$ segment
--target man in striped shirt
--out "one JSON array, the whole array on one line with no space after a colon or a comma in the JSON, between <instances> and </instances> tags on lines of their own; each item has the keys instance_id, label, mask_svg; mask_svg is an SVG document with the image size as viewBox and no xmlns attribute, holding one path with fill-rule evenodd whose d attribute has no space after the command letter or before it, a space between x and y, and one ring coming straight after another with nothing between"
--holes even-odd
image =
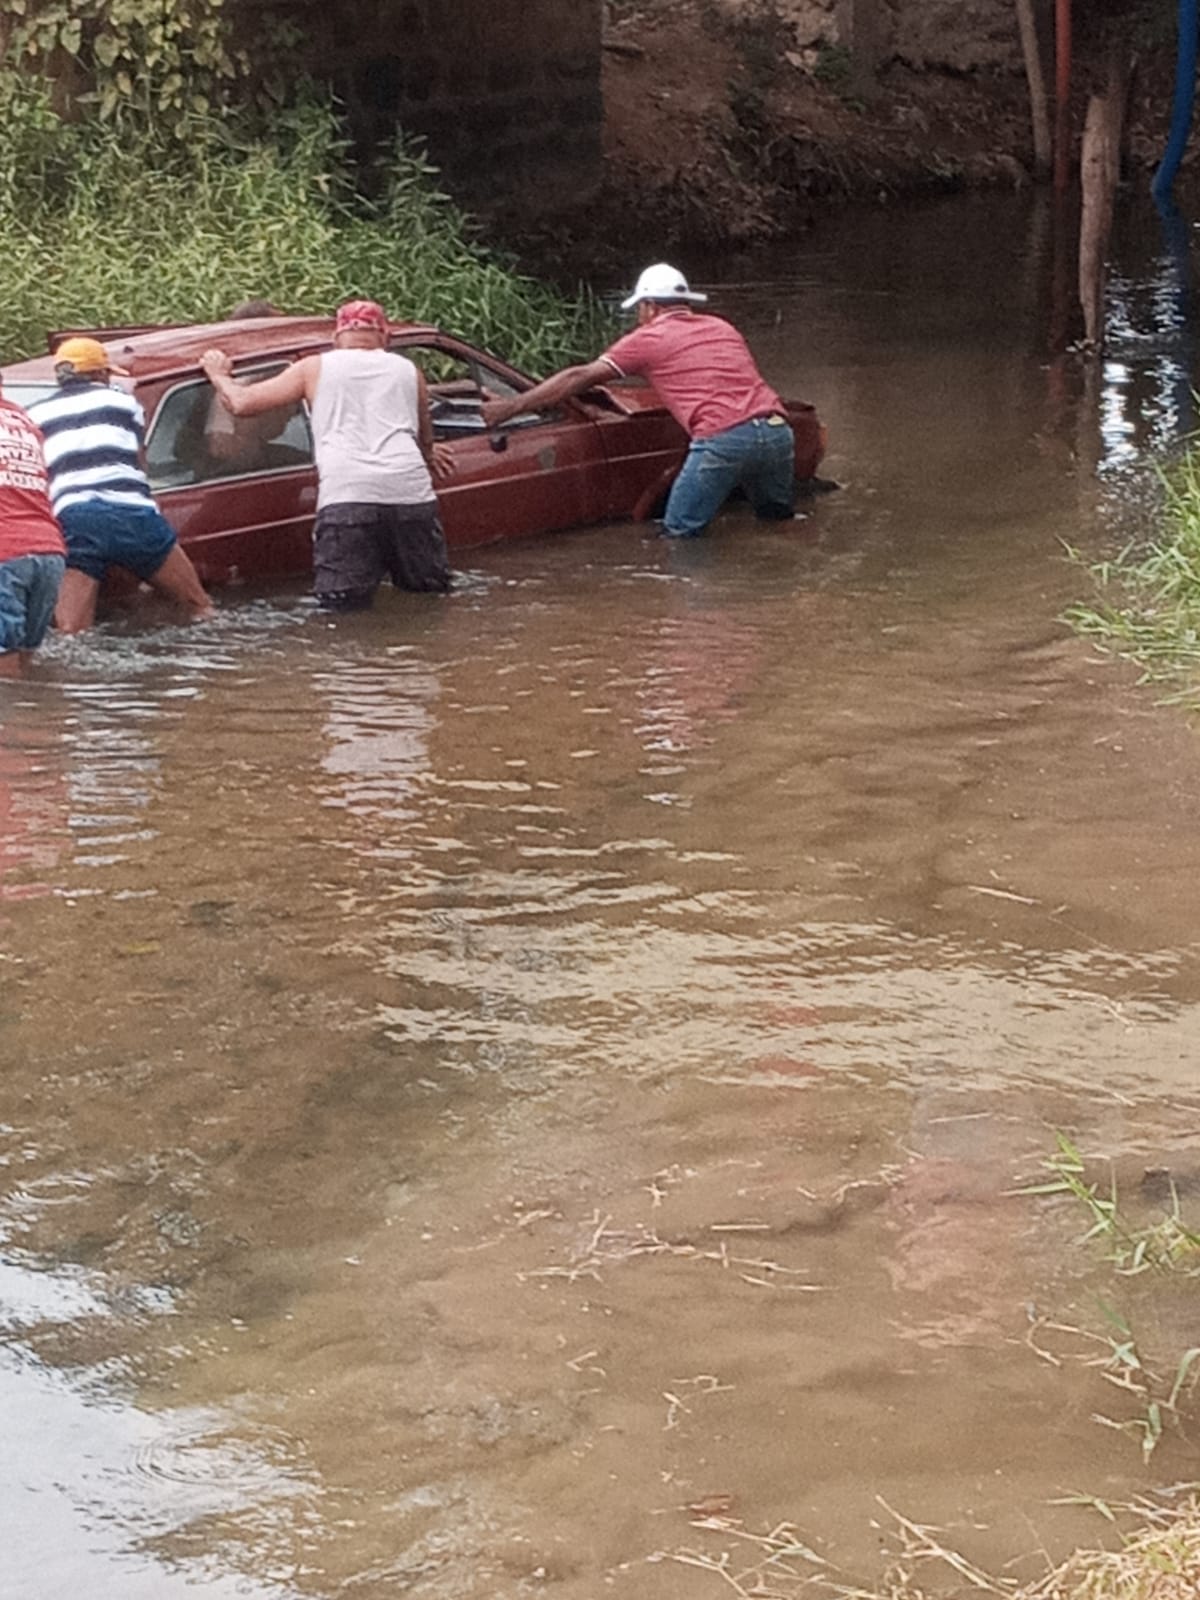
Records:
<instances>
[{"instance_id":1,"label":"man in striped shirt","mask_svg":"<svg viewBox=\"0 0 1200 1600\"><path fill-rule=\"evenodd\" d=\"M54 616L56 628L67 633L81 632L93 624L100 585L111 565L123 568L182 606L194 621L210 618L214 610L194 568L153 499L143 467L144 414L138 400L110 383L111 374L128 375L112 365L103 345L91 338L70 338L54 352L58 393L28 408L44 437L52 506L66 540L67 566Z\"/></svg>"}]
</instances>

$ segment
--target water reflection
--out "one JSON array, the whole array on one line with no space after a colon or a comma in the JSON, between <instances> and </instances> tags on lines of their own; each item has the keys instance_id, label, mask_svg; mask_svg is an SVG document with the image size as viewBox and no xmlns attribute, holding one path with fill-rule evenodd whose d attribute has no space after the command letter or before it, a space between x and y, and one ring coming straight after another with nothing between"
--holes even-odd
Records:
<instances>
[{"instance_id":1,"label":"water reflection","mask_svg":"<svg viewBox=\"0 0 1200 1600\"><path fill-rule=\"evenodd\" d=\"M641 683L637 694L645 718L637 730L652 758L646 774L656 779L681 772L677 756L714 744L721 724L736 718L741 704L752 684L763 647L759 630L749 621L740 619L735 607L716 609L696 603L684 588L682 614L659 620L639 660ZM669 804L668 795L652 797Z\"/></svg>"},{"instance_id":2,"label":"water reflection","mask_svg":"<svg viewBox=\"0 0 1200 1600\"><path fill-rule=\"evenodd\" d=\"M1169 199L1158 207L1154 220L1141 206L1127 225L1122 250L1126 261L1111 275L1106 304L1109 349L1115 354L1105 363L1100 423L1102 449L1099 466L1102 473L1120 470L1136 462L1140 452L1148 448L1161 454L1195 429L1196 306L1191 259L1191 224ZM1163 244L1160 254L1147 253L1146 245L1157 233Z\"/></svg>"},{"instance_id":3,"label":"water reflection","mask_svg":"<svg viewBox=\"0 0 1200 1600\"><path fill-rule=\"evenodd\" d=\"M416 795L427 786L430 773L429 738L435 723L434 709L440 694L439 678L427 666L399 647L389 651L383 663L348 663L331 673L317 673L313 688L329 702L324 727L329 746L323 761L324 770L336 779L324 803L370 821L374 837L380 825L407 822L417 815ZM410 853L389 826L390 851L400 856Z\"/></svg>"},{"instance_id":4,"label":"water reflection","mask_svg":"<svg viewBox=\"0 0 1200 1600\"><path fill-rule=\"evenodd\" d=\"M6 1446L0 1472L0 1499L20 1509L20 1533L8 1539L4 1578L13 1593L41 1600L85 1590L96 1600L163 1600L194 1593L198 1575L207 1595L285 1600L299 1592L290 1583L292 1557L276 1572L277 1557L260 1535L252 1558L260 1579L228 1576L226 1547L242 1544L235 1514L251 1498L264 1507L307 1493L308 1485L287 1456L273 1460L270 1440L254 1446L227 1434L228 1422L220 1415L197 1413L156 1416L113 1401L80 1395L60 1375L0 1353L0 1409L4 1413ZM168 1559L148 1564L147 1555L160 1547ZM206 1548L198 1562L191 1552L198 1542Z\"/></svg>"},{"instance_id":5,"label":"water reflection","mask_svg":"<svg viewBox=\"0 0 1200 1600\"><path fill-rule=\"evenodd\" d=\"M33 897L48 893L68 832L67 812L69 803L59 732L53 723L47 726L42 699L31 703L11 704L0 725L0 902Z\"/></svg>"}]
</instances>

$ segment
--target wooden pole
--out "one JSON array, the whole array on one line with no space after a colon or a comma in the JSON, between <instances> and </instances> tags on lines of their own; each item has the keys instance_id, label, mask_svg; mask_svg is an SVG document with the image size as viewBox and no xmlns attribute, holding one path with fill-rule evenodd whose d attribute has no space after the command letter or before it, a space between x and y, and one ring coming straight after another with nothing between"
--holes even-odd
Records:
<instances>
[{"instance_id":1,"label":"wooden pole","mask_svg":"<svg viewBox=\"0 0 1200 1600\"><path fill-rule=\"evenodd\" d=\"M1064 192L1068 186L1070 170L1070 106L1072 53L1071 30L1072 17L1071 0L1056 0L1056 107L1054 153L1054 188Z\"/></svg>"},{"instance_id":2,"label":"wooden pole","mask_svg":"<svg viewBox=\"0 0 1200 1600\"><path fill-rule=\"evenodd\" d=\"M1081 150L1081 207L1079 257L1079 296L1083 312L1085 341L1098 353L1104 344L1104 303L1109 238L1113 219L1115 194L1120 174L1120 150L1125 94L1125 74L1115 62L1111 66L1106 93L1092 96L1088 105Z\"/></svg>"},{"instance_id":3,"label":"wooden pole","mask_svg":"<svg viewBox=\"0 0 1200 1600\"><path fill-rule=\"evenodd\" d=\"M1052 146L1045 80L1032 0L1014 0L1030 99L1035 174L1043 179L1051 170Z\"/></svg>"}]
</instances>

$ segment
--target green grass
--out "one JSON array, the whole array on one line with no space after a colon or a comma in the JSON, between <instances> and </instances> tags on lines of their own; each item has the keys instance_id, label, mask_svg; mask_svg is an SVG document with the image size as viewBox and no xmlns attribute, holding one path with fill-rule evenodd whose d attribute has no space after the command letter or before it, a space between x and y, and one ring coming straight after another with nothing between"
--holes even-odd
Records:
<instances>
[{"instance_id":1,"label":"green grass","mask_svg":"<svg viewBox=\"0 0 1200 1600\"><path fill-rule=\"evenodd\" d=\"M1056 1134L1056 1153L1041 1164L1052 1175L1044 1182L1023 1187L1017 1192L1027 1195L1070 1195L1081 1205L1091 1222L1083 1240L1102 1239L1108 1247L1108 1259L1120 1275L1131 1276L1150 1270L1182 1270L1200 1275L1200 1233L1183 1223L1177 1190L1170 1183L1171 1207L1151 1224L1135 1224L1119 1205L1115 1176L1111 1177L1105 1194L1097 1181L1087 1182L1083 1155L1065 1133Z\"/></svg>"},{"instance_id":2,"label":"green grass","mask_svg":"<svg viewBox=\"0 0 1200 1600\"><path fill-rule=\"evenodd\" d=\"M1200 1233L1183 1219L1178 1192L1167 1175L1171 1206L1149 1221L1136 1220L1119 1200L1115 1176L1110 1174L1107 1185L1089 1179L1081 1151L1064 1133L1057 1133L1055 1154L1041 1163L1049 1178L1016 1190L1024 1196L1067 1197L1081 1209L1089 1224L1080 1242L1103 1244L1107 1263L1113 1268L1118 1281L1146 1274L1175 1275L1193 1279L1200 1274ZM1169 1379L1158 1361L1148 1361L1134 1330L1134 1318L1109 1298L1099 1297L1097 1303L1105 1325L1104 1333L1083 1335L1108 1353L1089 1363L1102 1366L1109 1381L1132 1397L1133 1414L1119 1421L1097 1413L1093 1419L1136 1437L1145 1461L1149 1460L1163 1438L1167 1425L1182 1428L1181 1399L1192 1400L1200 1347L1190 1347L1169 1358L1171 1367Z\"/></svg>"},{"instance_id":3,"label":"green grass","mask_svg":"<svg viewBox=\"0 0 1200 1600\"><path fill-rule=\"evenodd\" d=\"M311 102L277 115L269 137L252 137L234 120L199 114L182 142L128 116L122 125L87 117L71 124L55 116L40 88L3 78L0 84L0 357L9 360L45 349L45 331L55 326L210 320L248 296L266 296L288 312L325 313L349 296L379 299L393 318L429 320L469 338L537 374L597 353L612 335L607 318L591 294L563 295L515 269L511 261L480 243L471 222L438 187L436 173L419 151L401 143L381 165L373 201L356 194L337 117L327 104Z\"/></svg>"},{"instance_id":4,"label":"green grass","mask_svg":"<svg viewBox=\"0 0 1200 1600\"><path fill-rule=\"evenodd\" d=\"M1143 669L1143 680L1168 686L1164 698L1200 706L1200 449L1193 449L1160 475L1164 491L1161 530L1147 545L1127 547L1112 560L1091 565L1088 569L1096 585L1095 600L1068 608L1063 619L1102 650L1135 660Z\"/></svg>"}]
</instances>

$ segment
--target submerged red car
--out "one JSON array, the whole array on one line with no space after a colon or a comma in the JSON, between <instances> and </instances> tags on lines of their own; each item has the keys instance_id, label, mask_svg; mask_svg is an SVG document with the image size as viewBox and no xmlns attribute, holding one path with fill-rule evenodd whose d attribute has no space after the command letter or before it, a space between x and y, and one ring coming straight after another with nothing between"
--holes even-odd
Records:
<instances>
[{"instance_id":1,"label":"submerged red car","mask_svg":"<svg viewBox=\"0 0 1200 1600\"><path fill-rule=\"evenodd\" d=\"M300 403L254 418L233 419L220 405L198 364L203 351L214 346L230 353L237 376L249 383L267 378L295 359L331 348L335 326L329 317L268 317L185 327L72 329L101 339L145 410L147 467L155 496L205 582L302 574L311 568L311 533L317 490L307 409ZM452 449L455 471L437 485L447 542L452 550L612 520L648 518L660 504L683 460L687 439L652 388L622 380L604 385L549 410L518 416L495 433L487 431L479 409L484 398L517 395L535 382L503 361L429 325L394 324L389 343L419 365L428 380L435 435ZM825 436L812 405L787 402L795 432L797 479L813 479L824 452ZM55 389L52 353L4 368L4 393L17 404L29 404Z\"/></svg>"}]
</instances>

